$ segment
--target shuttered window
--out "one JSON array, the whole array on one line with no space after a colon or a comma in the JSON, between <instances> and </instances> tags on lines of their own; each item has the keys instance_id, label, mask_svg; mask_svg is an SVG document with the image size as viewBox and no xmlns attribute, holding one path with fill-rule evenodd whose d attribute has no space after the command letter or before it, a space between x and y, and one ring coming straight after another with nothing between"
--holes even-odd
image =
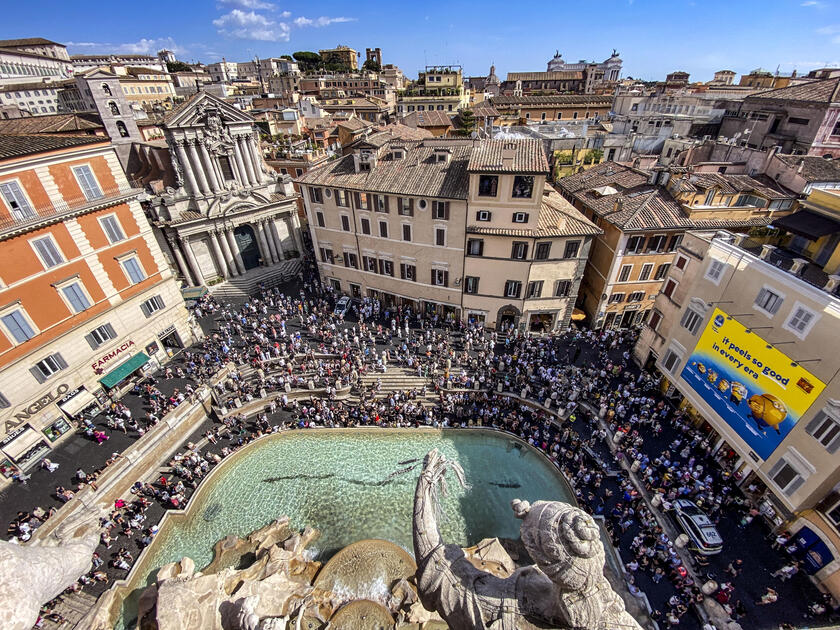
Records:
<instances>
[{"instance_id":1,"label":"shuttered window","mask_svg":"<svg viewBox=\"0 0 840 630\"><path fill-rule=\"evenodd\" d=\"M83 165L73 167L73 171L85 197L89 201L101 198L104 196L89 166Z\"/></svg>"}]
</instances>

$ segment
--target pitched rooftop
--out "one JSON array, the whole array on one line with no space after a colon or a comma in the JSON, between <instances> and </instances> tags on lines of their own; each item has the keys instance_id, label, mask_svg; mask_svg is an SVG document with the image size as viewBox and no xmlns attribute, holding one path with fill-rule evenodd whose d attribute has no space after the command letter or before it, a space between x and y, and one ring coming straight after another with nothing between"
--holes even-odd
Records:
<instances>
[{"instance_id":1,"label":"pitched rooftop","mask_svg":"<svg viewBox=\"0 0 840 630\"><path fill-rule=\"evenodd\" d=\"M96 136L62 135L0 135L0 159L12 158L89 144L104 143L110 143L108 137Z\"/></svg>"},{"instance_id":2,"label":"pitched rooftop","mask_svg":"<svg viewBox=\"0 0 840 630\"><path fill-rule=\"evenodd\" d=\"M754 99L769 99L806 102L829 103L840 100L840 77L814 81L801 84L757 93L746 97L746 101Z\"/></svg>"},{"instance_id":3,"label":"pitched rooftop","mask_svg":"<svg viewBox=\"0 0 840 630\"><path fill-rule=\"evenodd\" d=\"M396 160L390 155L384 155L370 171L356 172L352 154L309 171L294 180L298 183L388 194L408 195L454 199L466 199L468 191L467 165L471 148L468 144L452 145L452 159L448 162L436 161L435 146L425 146L423 142L412 142L401 140L395 142L405 149L405 157Z\"/></svg>"},{"instance_id":4,"label":"pitched rooftop","mask_svg":"<svg viewBox=\"0 0 840 630\"><path fill-rule=\"evenodd\" d=\"M91 132L105 129L99 116L93 113L63 113L61 114L34 116L14 119L0 120L0 134L5 135L47 134L62 133L66 134L80 131Z\"/></svg>"},{"instance_id":5,"label":"pitched rooftop","mask_svg":"<svg viewBox=\"0 0 840 630\"><path fill-rule=\"evenodd\" d=\"M544 153L542 145L537 139L518 139L516 140L483 140L474 148L470 157L468 169L471 172L502 173L507 172L545 174L549 173L549 166Z\"/></svg>"}]
</instances>

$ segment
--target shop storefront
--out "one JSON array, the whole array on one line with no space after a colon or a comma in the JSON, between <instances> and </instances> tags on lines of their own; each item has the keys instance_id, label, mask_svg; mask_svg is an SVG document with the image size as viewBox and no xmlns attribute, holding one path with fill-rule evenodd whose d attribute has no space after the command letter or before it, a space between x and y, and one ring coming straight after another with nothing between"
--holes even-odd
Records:
<instances>
[{"instance_id":1,"label":"shop storefront","mask_svg":"<svg viewBox=\"0 0 840 630\"><path fill-rule=\"evenodd\" d=\"M0 443L0 449L7 459L19 469L25 471L39 462L41 458L50 451L50 447L42 434L27 424L19 427L8 433Z\"/></svg>"},{"instance_id":2,"label":"shop storefront","mask_svg":"<svg viewBox=\"0 0 840 630\"><path fill-rule=\"evenodd\" d=\"M159 333L157 336L164 348L168 350L175 351L182 349L184 345L174 325L171 325ZM155 346L155 350L146 353L151 356L156 351L157 345L154 341L149 346ZM167 353L171 356L171 352Z\"/></svg>"},{"instance_id":3,"label":"shop storefront","mask_svg":"<svg viewBox=\"0 0 840 630\"><path fill-rule=\"evenodd\" d=\"M99 404L95 396L87 390L84 386L80 386L64 395L58 402L58 406L68 418L73 419L91 418L97 414L100 410ZM50 438L50 435L45 428L45 432ZM53 430L58 431L60 427ZM58 420L55 424L59 424Z\"/></svg>"},{"instance_id":4,"label":"shop storefront","mask_svg":"<svg viewBox=\"0 0 840 630\"><path fill-rule=\"evenodd\" d=\"M149 361L149 356L144 352L139 352L112 369L98 380L106 391L115 388L128 379L138 374L146 366Z\"/></svg>"}]
</instances>

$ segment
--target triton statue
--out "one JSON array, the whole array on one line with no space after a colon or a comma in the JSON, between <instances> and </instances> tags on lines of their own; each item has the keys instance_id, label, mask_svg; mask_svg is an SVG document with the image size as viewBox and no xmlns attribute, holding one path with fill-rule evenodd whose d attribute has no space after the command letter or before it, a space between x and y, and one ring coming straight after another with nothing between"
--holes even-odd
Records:
<instances>
[{"instance_id":1,"label":"triton statue","mask_svg":"<svg viewBox=\"0 0 840 630\"><path fill-rule=\"evenodd\" d=\"M444 475L450 469L464 485L463 470L434 449L426 455L415 493L413 529L414 550L418 567L417 580L420 600L427 609L437 611L450 627L495 630L525 630L536 626L570 630L641 630L639 624L625 611L623 602L611 588L603 573L605 554L595 521L582 510L562 502L536 501L534 505L518 500L511 502L514 512L523 522L520 530L523 543L536 564L519 568L506 579L475 568L458 545L443 543L438 526L438 483L445 492Z\"/></svg>"},{"instance_id":2,"label":"triton statue","mask_svg":"<svg viewBox=\"0 0 840 630\"><path fill-rule=\"evenodd\" d=\"M99 518L102 514L97 510L85 508L78 513L69 517L55 529L51 537L42 542L23 545L0 541L0 627L4 630L30 630L36 622L41 606L59 595L82 575L90 570L93 553L99 544L100 537Z\"/></svg>"}]
</instances>

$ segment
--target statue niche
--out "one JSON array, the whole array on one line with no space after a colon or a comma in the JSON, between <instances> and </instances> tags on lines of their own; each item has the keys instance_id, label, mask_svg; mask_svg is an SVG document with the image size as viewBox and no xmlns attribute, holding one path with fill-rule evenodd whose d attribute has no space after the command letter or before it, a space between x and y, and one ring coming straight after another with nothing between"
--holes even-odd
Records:
<instances>
[{"instance_id":1,"label":"statue niche","mask_svg":"<svg viewBox=\"0 0 840 630\"><path fill-rule=\"evenodd\" d=\"M201 104L198 109L200 115L200 119L204 124L204 133L203 142L208 151L212 154L221 155L231 155L234 148L234 140L224 123L224 119L221 112L218 108L205 104Z\"/></svg>"}]
</instances>

